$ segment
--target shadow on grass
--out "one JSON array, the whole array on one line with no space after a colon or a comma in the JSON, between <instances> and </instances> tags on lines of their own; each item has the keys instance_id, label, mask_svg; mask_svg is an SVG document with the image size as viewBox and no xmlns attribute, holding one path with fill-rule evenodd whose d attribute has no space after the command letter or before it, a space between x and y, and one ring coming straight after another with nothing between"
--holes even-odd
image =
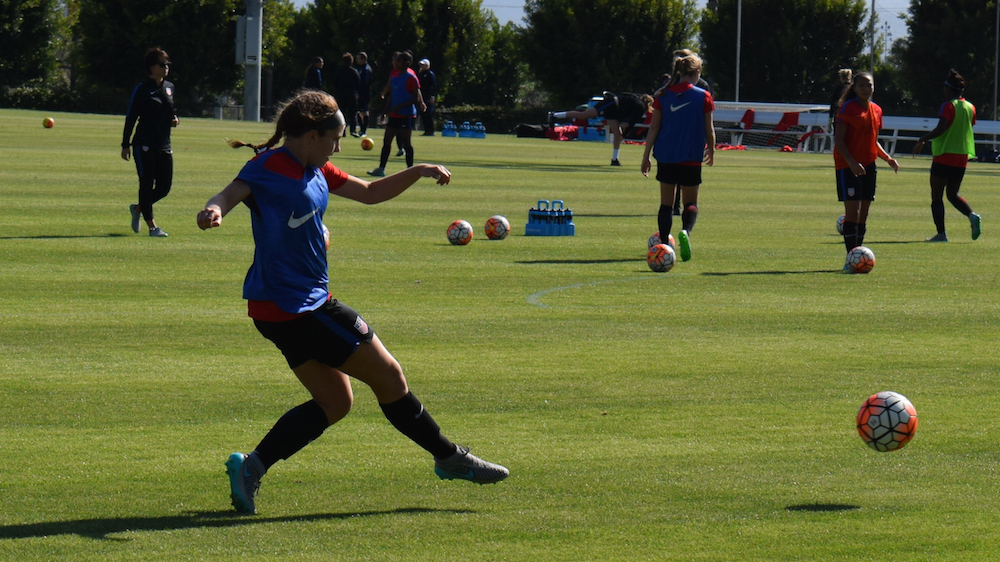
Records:
<instances>
[{"instance_id":1,"label":"shadow on grass","mask_svg":"<svg viewBox=\"0 0 1000 562\"><path fill-rule=\"evenodd\" d=\"M792 271L779 270L763 271L724 272L704 272L700 275L707 276L720 276L743 275L790 275L813 274L841 273L841 269L831 269L829 270L814 270Z\"/></svg>"},{"instance_id":2,"label":"shadow on grass","mask_svg":"<svg viewBox=\"0 0 1000 562\"><path fill-rule=\"evenodd\" d=\"M87 519L71 521L47 522L0 526L0 539L36 538L59 535L76 535L97 540L128 540L107 536L117 533L140 531L169 531L200 528L223 528L276 523L324 521L388 515L435 513L464 514L473 512L466 510L438 509L413 507L374 511L312 514L277 517L262 517L240 514L234 511L193 512L183 515L155 517L136 517Z\"/></svg>"},{"instance_id":3,"label":"shadow on grass","mask_svg":"<svg viewBox=\"0 0 1000 562\"><path fill-rule=\"evenodd\" d=\"M831 512L848 511L860 509L860 506L843 504L803 504L785 507L786 511L797 511L820 512Z\"/></svg>"},{"instance_id":4,"label":"shadow on grass","mask_svg":"<svg viewBox=\"0 0 1000 562\"><path fill-rule=\"evenodd\" d=\"M26 236L8 236L0 237L0 240L34 240L57 239L97 238L107 238L126 237L130 235L118 233L110 233L106 234L76 235L48 235Z\"/></svg>"},{"instance_id":5,"label":"shadow on grass","mask_svg":"<svg viewBox=\"0 0 1000 562\"><path fill-rule=\"evenodd\" d=\"M520 261L514 262L520 264L532 265L543 264L559 264L582 265L589 265L613 263L629 263L639 261L645 261L645 258L629 258L627 259L580 259L576 260L570 259L561 260L557 259L545 260L538 260Z\"/></svg>"}]
</instances>

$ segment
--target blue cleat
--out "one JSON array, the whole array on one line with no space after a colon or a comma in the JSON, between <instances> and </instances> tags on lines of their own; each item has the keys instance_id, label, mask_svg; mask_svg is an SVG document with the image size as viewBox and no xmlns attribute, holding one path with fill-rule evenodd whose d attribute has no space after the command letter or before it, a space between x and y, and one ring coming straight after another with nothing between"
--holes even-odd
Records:
<instances>
[{"instance_id":1,"label":"blue cleat","mask_svg":"<svg viewBox=\"0 0 1000 562\"><path fill-rule=\"evenodd\" d=\"M256 514L255 498L259 489L261 476L250 470L249 455L237 452L233 452L225 463L230 482L232 504L237 511L243 513Z\"/></svg>"},{"instance_id":2,"label":"blue cleat","mask_svg":"<svg viewBox=\"0 0 1000 562\"><path fill-rule=\"evenodd\" d=\"M981 216L975 213L973 213L969 216L971 224L971 232L972 240L976 240L980 237L981 231Z\"/></svg>"}]
</instances>

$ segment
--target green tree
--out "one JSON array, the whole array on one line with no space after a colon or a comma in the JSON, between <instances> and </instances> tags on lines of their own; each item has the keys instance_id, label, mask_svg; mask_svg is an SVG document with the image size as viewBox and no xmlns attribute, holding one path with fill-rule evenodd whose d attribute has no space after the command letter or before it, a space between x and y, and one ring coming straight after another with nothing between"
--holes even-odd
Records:
<instances>
[{"instance_id":1,"label":"green tree","mask_svg":"<svg viewBox=\"0 0 1000 562\"><path fill-rule=\"evenodd\" d=\"M148 2L144 0L80 0L81 9L78 27L82 69L86 83L104 111L125 112L129 91L147 75L142 65L142 56L149 47L159 46L169 53L174 64L169 78L177 84L179 106L188 113L200 113L214 96L231 92L242 74L235 60L235 20L243 5L242 0L176 0L166 3Z\"/></svg>"},{"instance_id":2,"label":"green tree","mask_svg":"<svg viewBox=\"0 0 1000 562\"><path fill-rule=\"evenodd\" d=\"M50 78L57 67L55 45L57 20L56 11L60 6L56 0L4 0L0 5L0 85L7 87L20 86L32 80L42 80Z\"/></svg>"},{"instance_id":3,"label":"green tree","mask_svg":"<svg viewBox=\"0 0 1000 562\"><path fill-rule=\"evenodd\" d=\"M851 68L861 54L865 44L865 0L743 0L741 34L740 99L773 102L828 103L837 84L836 73L839 68ZM706 62L705 73L714 80L717 99L734 99L736 70L737 0L714 0L701 14L701 41Z\"/></svg>"},{"instance_id":4,"label":"green tree","mask_svg":"<svg viewBox=\"0 0 1000 562\"><path fill-rule=\"evenodd\" d=\"M604 90L620 92L650 92L660 84L662 75L668 71L673 50L690 46L697 26L695 3L691 0L528 0L525 6L527 26L522 35L521 51L532 76L552 95L552 102L564 105L576 103Z\"/></svg>"},{"instance_id":5,"label":"green tree","mask_svg":"<svg viewBox=\"0 0 1000 562\"><path fill-rule=\"evenodd\" d=\"M994 114L993 96L995 59L995 32L994 25L997 7L996 0L912 0L907 21L909 35L899 42L898 55L901 62L901 80L913 97L913 112L920 115L935 115L943 100L942 82L951 68L956 69L966 79L965 97L975 104L981 119L992 119Z\"/></svg>"}]
</instances>

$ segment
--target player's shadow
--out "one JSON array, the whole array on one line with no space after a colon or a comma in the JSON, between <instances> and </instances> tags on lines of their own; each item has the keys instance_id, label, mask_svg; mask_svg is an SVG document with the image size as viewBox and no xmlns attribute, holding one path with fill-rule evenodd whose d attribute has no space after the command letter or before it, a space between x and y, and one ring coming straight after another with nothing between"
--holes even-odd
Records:
<instances>
[{"instance_id":1,"label":"player's shadow","mask_svg":"<svg viewBox=\"0 0 1000 562\"><path fill-rule=\"evenodd\" d=\"M242 515L234 511L191 512L183 515L152 517L101 518L66 521L32 523L0 526L0 540L10 539L37 538L56 535L72 535L99 540L128 540L109 536L119 533L141 531L170 531L190 529L224 528L277 523L322 521L386 515L434 513L466 514L474 512L467 510L439 509L413 507L374 511L311 514L276 517L262 517Z\"/></svg>"},{"instance_id":2,"label":"player's shadow","mask_svg":"<svg viewBox=\"0 0 1000 562\"><path fill-rule=\"evenodd\" d=\"M634 258L628 258L626 259L561 259L539 260L525 260L514 262L520 264L532 265L543 264L557 264L580 265L611 264L609 263L627 263L641 261Z\"/></svg>"},{"instance_id":3,"label":"player's shadow","mask_svg":"<svg viewBox=\"0 0 1000 562\"><path fill-rule=\"evenodd\" d=\"M98 238L107 238L126 237L129 235L118 233L110 233L106 234L78 235L47 235L25 236L4 236L0 237L0 240L35 240L58 239Z\"/></svg>"},{"instance_id":4,"label":"player's shadow","mask_svg":"<svg viewBox=\"0 0 1000 562\"><path fill-rule=\"evenodd\" d=\"M861 508L861 506L845 504L808 504L794 505L786 507L786 511L830 512L835 512L857 510Z\"/></svg>"},{"instance_id":5,"label":"player's shadow","mask_svg":"<svg viewBox=\"0 0 1000 562\"><path fill-rule=\"evenodd\" d=\"M704 272L700 275L707 276L718 276L749 275L794 275L817 274L840 273L842 269L828 269L826 270L802 270L798 271L780 270L758 271L726 272Z\"/></svg>"}]
</instances>

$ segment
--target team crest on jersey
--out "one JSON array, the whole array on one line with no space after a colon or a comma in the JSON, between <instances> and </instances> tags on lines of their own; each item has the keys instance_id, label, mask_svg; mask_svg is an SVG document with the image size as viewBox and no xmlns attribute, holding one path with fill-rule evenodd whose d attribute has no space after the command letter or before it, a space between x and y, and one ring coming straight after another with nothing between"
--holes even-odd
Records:
<instances>
[{"instance_id":1,"label":"team crest on jersey","mask_svg":"<svg viewBox=\"0 0 1000 562\"><path fill-rule=\"evenodd\" d=\"M855 194L855 189L853 188L848 188L847 192L848 194L848 196L853 197Z\"/></svg>"},{"instance_id":2,"label":"team crest on jersey","mask_svg":"<svg viewBox=\"0 0 1000 562\"><path fill-rule=\"evenodd\" d=\"M165 87L165 92L168 96L172 96L172 88L168 87L166 89Z\"/></svg>"},{"instance_id":3,"label":"team crest on jersey","mask_svg":"<svg viewBox=\"0 0 1000 562\"><path fill-rule=\"evenodd\" d=\"M359 315L354 323L354 327L357 332L363 335L367 335L369 330L367 325Z\"/></svg>"}]
</instances>

